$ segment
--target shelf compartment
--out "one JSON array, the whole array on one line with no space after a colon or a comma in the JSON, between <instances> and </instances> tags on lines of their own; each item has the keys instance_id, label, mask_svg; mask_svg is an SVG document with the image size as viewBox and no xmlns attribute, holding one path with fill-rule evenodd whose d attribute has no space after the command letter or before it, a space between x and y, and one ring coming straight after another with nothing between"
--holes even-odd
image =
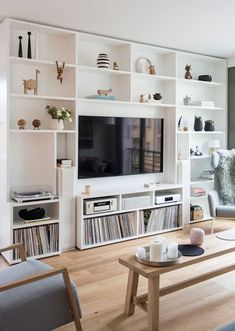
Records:
<instances>
[{"instance_id":1,"label":"shelf compartment","mask_svg":"<svg viewBox=\"0 0 235 331\"><path fill-rule=\"evenodd\" d=\"M57 81L57 73L56 66L53 67L35 63L35 65L30 66L24 63L12 63L10 73L10 91L15 94L24 94L23 80L36 79L36 68L41 72L38 75L38 96L41 95L56 96L61 97L66 96L71 98L75 96L75 69L71 68L64 71L63 76L63 81L62 85L58 79ZM29 90L27 95L33 95L33 90Z\"/></svg>"},{"instance_id":2,"label":"shelf compartment","mask_svg":"<svg viewBox=\"0 0 235 331\"><path fill-rule=\"evenodd\" d=\"M31 42L32 58L41 60L46 61L53 61L57 60L61 62L65 61L67 63L75 64L75 32L70 31L57 28L50 27L32 23L22 22L15 20L9 20L11 29L10 32L10 55L16 57L18 54L18 47L19 43L18 36L20 35L24 38L22 39L23 57L27 59L27 47L28 37L27 32L30 31L31 33ZM45 53L45 49L47 50Z\"/></svg>"},{"instance_id":3,"label":"shelf compartment","mask_svg":"<svg viewBox=\"0 0 235 331\"><path fill-rule=\"evenodd\" d=\"M11 132L18 132L19 134L23 134L32 132L40 134L42 132L49 133L54 131L49 129L50 127L51 117L48 113L46 109L46 105L54 106L57 108L61 108L63 107L71 111L71 115L72 121L71 123L66 120L64 122L65 129L60 131L70 130L74 131L76 126L75 107L75 102L73 101L49 99L48 98L42 99L38 98L34 99L34 96L23 98L17 98L15 97L10 99L10 128ZM26 125L25 130L19 130L17 123L19 119L23 119L26 121ZM39 130L34 130L32 123L34 119L39 119L41 123Z\"/></svg>"}]
</instances>

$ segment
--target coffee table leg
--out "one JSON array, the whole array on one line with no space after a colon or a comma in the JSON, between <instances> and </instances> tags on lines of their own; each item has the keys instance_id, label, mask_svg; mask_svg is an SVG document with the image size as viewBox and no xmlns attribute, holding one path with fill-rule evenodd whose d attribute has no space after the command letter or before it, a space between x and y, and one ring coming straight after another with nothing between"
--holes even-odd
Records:
<instances>
[{"instance_id":1,"label":"coffee table leg","mask_svg":"<svg viewBox=\"0 0 235 331\"><path fill-rule=\"evenodd\" d=\"M160 278L159 276L151 278L148 278L148 306L147 310L148 320L148 331L158 331L159 329L159 294Z\"/></svg>"},{"instance_id":2,"label":"coffee table leg","mask_svg":"<svg viewBox=\"0 0 235 331\"><path fill-rule=\"evenodd\" d=\"M127 285L126 298L124 310L125 314L126 314L129 316L133 314L134 314L135 309L135 305L133 301L133 297L136 296L137 292L139 274L138 274L131 270L129 270L128 283Z\"/></svg>"}]
</instances>

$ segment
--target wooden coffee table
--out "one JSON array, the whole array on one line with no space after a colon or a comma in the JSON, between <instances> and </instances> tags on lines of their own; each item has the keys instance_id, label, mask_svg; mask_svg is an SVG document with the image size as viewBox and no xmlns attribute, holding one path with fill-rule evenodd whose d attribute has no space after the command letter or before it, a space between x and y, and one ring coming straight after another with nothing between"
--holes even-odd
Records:
<instances>
[{"instance_id":1,"label":"wooden coffee table","mask_svg":"<svg viewBox=\"0 0 235 331\"><path fill-rule=\"evenodd\" d=\"M235 270L235 263L200 275L172 285L160 289L160 275L168 272L182 268L223 255L230 253L235 251L235 241L227 241L219 239L214 234L206 237L203 247L205 251L203 255L192 257L187 257L183 256L177 264L167 267L154 267L143 265L138 262L133 254L125 256L119 259L119 263L125 266L129 269L128 283L127 286L125 306L124 311L127 316L134 314L135 309L135 305L147 312L148 326L148 331L155 331L159 330L159 301L160 297L185 288L209 279L226 273ZM139 275L147 278L148 284L148 292L145 294L137 296L137 292Z\"/></svg>"}]
</instances>

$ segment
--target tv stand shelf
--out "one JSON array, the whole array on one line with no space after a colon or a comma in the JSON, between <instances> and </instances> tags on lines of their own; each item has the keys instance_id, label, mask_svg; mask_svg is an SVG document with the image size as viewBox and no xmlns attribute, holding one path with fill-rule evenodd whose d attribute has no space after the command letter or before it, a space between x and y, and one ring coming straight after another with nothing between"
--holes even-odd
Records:
<instances>
[{"instance_id":1,"label":"tv stand shelf","mask_svg":"<svg viewBox=\"0 0 235 331\"><path fill-rule=\"evenodd\" d=\"M182 228L182 186L175 184L154 184L151 188L141 187L126 188L102 192L94 192L90 195L81 194L77 199L77 239L76 246L81 249L85 249L108 244L142 237L179 229ZM181 200L168 202L167 203L155 204L155 198L161 194L169 195L178 194ZM116 206L115 210L95 211L95 205L105 201L108 203L111 198L116 201ZM86 209L87 205L94 207L94 212L88 213Z\"/></svg>"}]
</instances>

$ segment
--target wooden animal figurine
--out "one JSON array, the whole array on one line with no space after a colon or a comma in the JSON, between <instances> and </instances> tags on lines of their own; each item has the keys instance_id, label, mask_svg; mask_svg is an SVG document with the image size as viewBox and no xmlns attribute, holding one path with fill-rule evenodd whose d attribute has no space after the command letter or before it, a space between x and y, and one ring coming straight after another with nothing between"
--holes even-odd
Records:
<instances>
[{"instance_id":1,"label":"wooden animal figurine","mask_svg":"<svg viewBox=\"0 0 235 331\"><path fill-rule=\"evenodd\" d=\"M41 123L41 121L37 119L34 119L32 122L32 124L34 128L35 131L35 129L39 130Z\"/></svg>"},{"instance_id":2,"label":"wooden animal figurine","mask_svg":"<svg viewBox=\"0 0 235 331\"><path fill-rule=\"evenodd\" d=\"M144 98L144 94L141 94L139 100L139 102L144 103L145 102Z\"/></svg>"},{"instance_id":3,"label":"wooden animal figurine","mask_svg":"<svg viewBox=\"0 0 235 331\"><path fill-rule=\"evenodd\" d=\"M192 66L187 64L185 67L186 72L185 73L185 79L192 79L192 76L190 72L191 68L191 67Z\"/></svg>"},{"instance_id":4,"label":"wooden animal figurine","mask_svg":"<svg viewBox=\"0 0 235 331\"><path fill-rule=\"evenodd\" d=\"M149 74L154 75L156 75L156 72L155 65L150 65L149 68Z\"/></svg>"},{"instance_id":5,"label":"wooden animal figurine","mask_svg":"<svg viewBox=\"0 0 235 331\"><path fill-rule=\"evenodd\" d=\"M100 89L98 90L97 91L98 95L103 95L107 96L108 94L112 92L112 89L104 90Z\"/></svg>"},{"instance_id":6,"label":"wooden animal figurine","mask_svg":"<svg viewBox=\"0 0 235 331\"><path fill-rule=\"evenodd\" d=\"M61 85L62 84L63 78L63 72L65 67L65 63L64 61L62 65L60 65L59 66L58 61L56 61L57 75L57 80L60 80Z\"/></svg>"},{"instance_id":7,"label":"wooden animal figurine","mask_svg":"<svg viewBox=\"0 0 235 331\"><path fill-rule=\"evenodd\" d=\"M23 119L19 119L17 123L18 127L20 128L18 129L24 130L26 125L26 121Z\"/></svg>"},{"instance_id":8,"label":"wooden animal figurine","mask_svg":"<svg viewBox=\"0 0 235 331\"><path fill-rule=\"evenodd\" d=\"M37 95L38 91L38 75L40 72L37 68L36 71L36 80L32 79L27 80L23 79L24 90L24 94L27 94L27 91L30 90L34 90L34 95Z\"/></svg>"}]
</instances>

